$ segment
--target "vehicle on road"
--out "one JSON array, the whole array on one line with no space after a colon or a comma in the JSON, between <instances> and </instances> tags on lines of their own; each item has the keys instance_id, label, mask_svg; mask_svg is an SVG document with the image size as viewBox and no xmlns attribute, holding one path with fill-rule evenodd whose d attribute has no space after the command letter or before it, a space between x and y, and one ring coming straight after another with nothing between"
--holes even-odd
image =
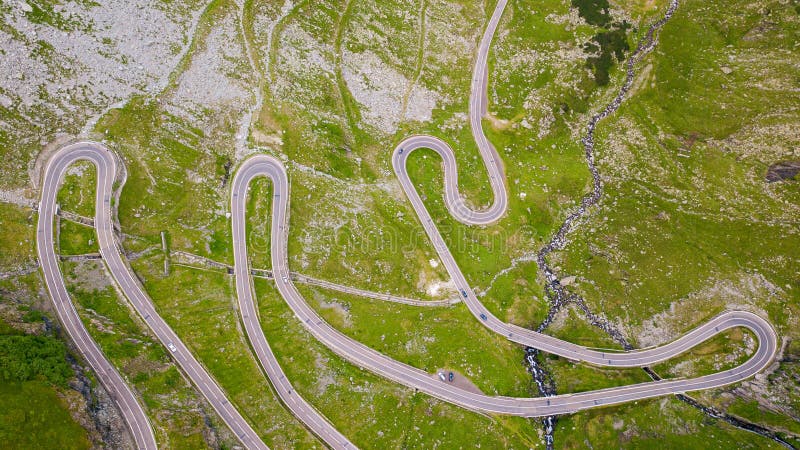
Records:
<instances>
[{"instance_id":1,"label":"vehicle on road","mask_svg":"<svg viewBox=\"0 0 800 450\"><path fill-rule=\"evenodd\" d=\"M289 281L287 276L284 276L282 277L284 282L287 283L289 282L287 281Z\"/></svg>"},{"instance_id":2,"label":"vehicle on road","mask_svg":"<svg viewBox=\"0 0 800 450\"><path fill-rule=\"evenodd\" d=\"M481 319L485 321L487 320L487 318L486 314L482 313L481 312L480 317Z\"/></svg>"},{"instance_id":3,"label":"vehicle on road","mask_svg":"<svg viewBox=\"0 0 800 450\"><path fill-rule=\"evenodd\" d=\"M177 351L177 347L171 342L167 344L169 345L168 346L169 350L173 352L173 353Z\"/></svg>"},{"instance_id":4,"label":"vehicle on road","mask_svg":"<svg viewBox=\"0 0 800 450\"><path fill-rule=\"evenodd\" d=\"M444 373L442 372L438 372L438 377L439 377L441 381L446 381L446 377Z\"/></svg>"},{"instance_id":5,"label":"vehicle on road","mask_svg":"<svg viewBox=\"0 0 800 450\"><path fill-rule=\"evenodd\" d=\"M448 381L452 382L454 379L454 374L453 372L449 372L448 379Z\"/></svg>"},{"instance_id":6,"label":"vehicle on road","mask_svg":"<svg viewBox=\"0 0 800 450\"><path fill-rule=\"evenodd\" d=\"M400 148L399 150L399 154L403 154L404 148Z\"/></svg>"},{"instance_id":7,"label":"vehicle on road","mask_svg":"<svg viewBox=\"0 0 800 450\"><path fill-rule=\"evenodd\" d=\"M464 298L467 298L468 296L467 292L466 291L462 289L461 292Z\"/></svg>"}]
</instances>

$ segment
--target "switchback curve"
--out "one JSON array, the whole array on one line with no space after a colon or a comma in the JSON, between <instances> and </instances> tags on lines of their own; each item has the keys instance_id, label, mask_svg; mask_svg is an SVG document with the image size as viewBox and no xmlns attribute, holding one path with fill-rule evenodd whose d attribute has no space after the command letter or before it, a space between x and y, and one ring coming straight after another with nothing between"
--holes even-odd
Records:
<instances>
[{"instance_id":1,"label":"switchback curve","mask_svg":"<svg viewBox=\"0 0 800 450\"><path fill-rule=\"evenodd\" d=\"M249 449L268 449L249 424L227 399L224 393L173 331L157 313L153 304L121 256L120 248L114 236L111 209L112 188L116 173L116 157L102 144L91 142L81 142L61 148L48 161L43 181L37 233L37 248L46 283L53 299L59 317L66 330L105 386L112 392L128 425L133 431L137 446L144 449L156 449L156 444L149 421L124 380L102 354L83 326L67 293L54 249L53 232L53 216L56 211L56 198L59 186L68 167L78 160L87 160L93 163L97 169L96 211L94 220L101 256L115 281L130 303L147 324L155 336L168 348L174 359L237 437Z\"/></svg>"},{"instance_id":2,"label":"switchback curve","mask_svg":"<svg viewBox=\"0 0 800 450\"><path fill-rule=\"evenodd\" d=\"M443 400L472 410L500 414L530 417L569 413L595 407L720 386L736 382L753 375L771 363L777 347L777 336L769 324L762 318L749 312L731 311L723 313L677 340L663 346L627 353L603 352L586 348L541 334L519 334L526 344L555 354L604 366L627 367L642 367L675 356L730 328L745 327L754 332L760 344L754 355L743 364L732 369L705 376L689 379L666 380L544 398L525 398L497 397L466 391L449 383L439 381L426 372L395 360L345 335L331 326L313 309L306 303L288 275L288 225L289 189L284 167L277 159L259 154L245 161L240 168L232 189L232 215L241 217L241 226L234 227L233 232L237 255L236 262L237 284L242 283L242 289L252 289L248 281L239 281L250 276L246 253L246 234L244 225L245 199L248 183L258 175L268 176L275 182L271 239L271 255L276 285L281 295L305 328L319 341L337 354L354 364L386 378ZM251 308L243 320L252 322L247 326L251 341L264 339L258 319ZM514 327L496 320L502 327ZM336 442L327 442L334 447Z\"/></svg>"}]
</instances>

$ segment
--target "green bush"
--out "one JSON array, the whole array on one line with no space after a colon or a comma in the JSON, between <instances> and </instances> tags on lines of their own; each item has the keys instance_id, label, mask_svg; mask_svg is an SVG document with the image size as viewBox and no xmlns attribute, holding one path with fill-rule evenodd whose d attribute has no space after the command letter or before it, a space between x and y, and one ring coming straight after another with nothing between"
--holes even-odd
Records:
<instances>
[{"instance_id":1,"label":"green bush","mask_svg":"<svg viewBox=\"0 0 800 450\"><path fill-rule=\"evenodd\" d=\"M23 322L28 323L36 322L40 322L44 320L44 316L42 312L38 310L29 310L21 318Z\"/></svg>"},{"instance_id":2,"label":"green bush","mask_svg":"<svg viewBox=\"0 0 800 450\"><path fill-rule=\"evenodd\" d=\"M72 371L66 360L66 348L62 342L52 337L25 335L0 336L0 378L9 381L24 381L36 379L43 379L55 385L64 386L72 375Z\"/></svg>"},{"instance_id":3,"label":"green bush","mask_svg":"<svg viewBox=\"0 0 800 450\"><path fill-rule=\"evenodd\" d=\"M626 30L631 27L625 21L621 24L614 24L610 31L598 33L592 39L592 41L585 44L584 49L588 52L598 54L587 59L587 64L591 69L593 73L595 81L598 86L604 86L608 84L610 80L609 73L615 61L620 62L624 61L626 52L630 49L627 39Z\"/></svg>"},{"instance_id":4,"label":"green bush","mask_svg":"<svg viewBox=\"0 0 800 450\"><path fill-rule=\"evenodd\" d=\"M604 27L608 25L611 19L609 12L609 8L610 6L608 0L572 0L572 6L578 9L580 16L585 19L587 23L597 26Z\"/></svg>"}]
</instances>

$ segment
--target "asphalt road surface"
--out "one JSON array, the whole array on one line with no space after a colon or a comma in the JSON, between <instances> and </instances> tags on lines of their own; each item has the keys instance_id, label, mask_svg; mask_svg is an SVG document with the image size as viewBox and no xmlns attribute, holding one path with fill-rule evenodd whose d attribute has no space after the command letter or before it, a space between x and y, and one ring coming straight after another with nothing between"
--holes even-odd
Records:
<instances>
[{"instance_id":1,"label":"asphalt road surface","mask_svg":"<svg viewBox=\"0 0 800 450\"><path fill-rule=\"evenodd\" d=\"M289 184L285 169L277 159L263 155L251 157L239 168L232 184L231 205L237 295L245 331L264 371L286 406L332 448L353 448L352 444L294 390L279 366L264 336L255 305L246 245L245 215L248 186L254 177L265 176L272 180L274 193L272 217L271 254L274 278L279 292L306 329L323 344L350 362L391 380L454 404L476 411L530 417L569 413L595 407L727 385L754 375L772 362L778 346L777 335L769 323L758 315L741 311L725 312L674 341L661 346L629 352L615 352L590 349L500 321L483 306L470 288L405 171L407 156L417 148L431 148L442 157L445 175L445 202L451 214L464 224L485 225L500 220L507 208L507 194L502 162L482 131L481 119L486 112L487 58L489 46L507 0L500 0L479 45L472 83L470 102L470 124L489 175L495 203L480 212L469 208L458 191L456 159L452 150L443 140L427 136L411 136L396 147L392 157L393 168L423 226L469 309L479 323L515 342L574 360L610 367L643 367L674 357L733 326L752 330L760 344L751 359L734 368L698 378L666 380L544 398L495 397L467 391L432 377L428 373L390 358L352 339L330 326L308 305L294 286L288 267L288 220ZM177 346L173 356L225 421L248 448L266 448L251 428L225 398L223 393L159 316L122 259L113 236L109 205L116 161L100 144L82 143L62 149L50 160L44 180L38 236L39 257L60 318L68 332L120 405L140 448L154 448L155 443L146 417L119 375L104 358L81 324L65 290L53 248L52 219L58 185L67 167L77 159L90 159L98 168L97 212L95 220L102 256L120 287L163 344Z\"/></svg>"},{"instance_id":2,"label":"asphalt road surface","mask_svg":"<svg viewBox=\"0 0 800 450\"><path fill-rule=\"evenodd\" d=\"M96 223L111 223L111 211L107 201L111 193L115 170L112 156L108 151L89 144L80 144L62 149L49 161L45 172L38 217L37 234L37 251L46 284L54 303L56 312L63 327L117 405L132 434L137 447L141 449L157 449L156 441L148 419L135 396L121 376L105 357L82 323L66 289L54 248L54 216L56 212L56 201L59 185L68 167L77 160L90 160L97 168ZM108 247L108 234L100 244Z\"/></svg>"},{"instance_id":3,"label":"asphalt road surface","mask_svg":"<svg viewBox=\"0 0 800 450\"><path fill-rule=\"evenodd\" d=\"M482 130L481 121L487 110L487 55L495 29L507 2L502 0L497 5L480 43L472 79L469 115L472 131L487 170L494 195L494 203L485 210L475 211L468 207L459 192L455 154L443 140L429 136L413 136L404 140L396 147L392 156L392 163L395 173L430 239L469 309L479 323L517 343L571 359L602 366L621 367L639 367L651 365L680 354L728 328L739 326L751 329L759 339L759 347L755 355L746 363L728 371L691 380L674 381L668 386L661 382L611 389L618 392L623 388L626 396L620 397L615 393L591 400L602 404L612 399L626 401L638 395L653 396L647 394L678 392L708 388L737 381L758 372L770 363L777 349L777 335L767 321L751 312L727 311L669 344L653 348L628 352L607 352L589 349L501 321L484 307L470 287L430 216L406 171L408 155L418 148L430 148L441 156L444 169L444 199L449 212L462 223L473 225L486 225L499 220L505 212L507 204L504 173L496 151L488 142ZM548 402L556 405L558 397L551 397ZM593 393L573 394L572 399Z\"/></svg>"},{"instance_id":4,"label":"asphalt road surface","mask_svg":"<svg viewBox=\"0 0 800 450\"><path fill-rule=\"evenodd\" d=\"M449 250L409 177L406 168L407 158L415 150L421 148L433 149L442 158L444 170L444 199L449 212L460 222L471 225L486 225L499 220L505 213L507 206L507 193L502 165L496 151L486 139L481 126L481 119L487 112L487 56L493 35L506 4L505 0L498 2L480 43L472 79L469 112L472 131L487 170L494 195L494 204L482 211L475 211L468 207L458 189L457 165L454 151L443 140L429 136L412 136L402 141L395 149L392 156L393 169L434 247L470 311L482 325L514 342L572 359L605 366L622 367L639 367L653 364L672 357L702 342L714 328L735 318L741 325L754 329L768 339L761 342L765 352L775 352L777 337L767 322L755 315L739 312L728 312L716 319L714 327L703 326L675 341L662 347L625 353L595 351L511 324L504 323L485 308L474 293Z\"/></svg>"},{"instance_id":5,"label":"asphalt road surface","mask_svg":"<svg viewBox=\"0 0 800 450\"><path fill-rule=\"evenodd\" d=\"M482 325L514 342L561 356L598 365L620 367L640 367L653 364L673 357L700 343L734 318L741 325L752 329L756 334L768 339L762 342L762 346L767 345L766 351L775 352L777 338L769 323L754 314L743 312L727 312L705 325L664 346L624 353L606 352L592 350L514 325L503 322L485 308L472 290L449 250L409 177L405 169L408 154L419 148L430 148L442 156L445 173L445 200L450 211L465 223L472 223L472 217L461 199L458 189L454 153L442 140L425 136L414 136L403 141L395 150L392 161L394 169L403 188L445 267L463 298L465 304ZM491 173L493 165L487 165ZM491 177L500 177L497 173Z\"/></svg>"},{"instance_id":6,"label":"asphalt road surface","mask_svg":"<svg viewBox=\"0 0 800 450\"><path fill-rule=\"evenodd\" d=\"M260 449L268 448L237 410L227 400L224 393L167 324L157 313L152 303L123 259L114 236L111 209L112 186L116 175L116 159L110 151L99 143L81 142L63 148L54 154L48 162L43 180L37 235L37 248L46 283L53 298L57 313L68 334L119 405L139 448L153 449L157 446L147 417L122 378L104 357L83 326L66 291L54 249L53 234L53 217L55 212L58 188L69 165L79 160L90 160L97 168L96 214L94 221L101 255L117 284L138 313L143 318L154 334L169 350L175 360L224 421L247 448Z\"/></svg>"},{"instance_id":7,"label":"asphalt road surface","mask_svg":"<svg viewBox=\"0 0 800 450\"><path fill-rule=\"evenodd\" d=\"M287 242L289 189L283 165L275 158L259 155L245 161L236 176L232 190L232 216L241 218L233 228L236 257L237 291L241 282L243 290L252 290L251 286L239 280L250 276L246 253L246 232L243 222L247 185L255 176L264 175L273 180L274 197L271 242L271 256L276 285L280 293L302 324L316 339L350 362L384 377L451 403L476 411L530 417L569 413L594 407L720 386L736 382L753 375L771 363L777 348L777 336L767 321L752 313L737 311L725 312L669 344L632 352L604 352L586 348L504 323L495 318L491 321L477 318L491 329L548 352L602 366L623 367L640 367L671 358L730 328L745 327L753 331L759 342L759 348L748 361L730 370L691 379L667 380L544 398L526 398L496 397L467 391L432 377L426 372L395 360L343 334L331 326L306 303L289 276ZM242 304L250 342L264 339L257 317L251 308L247 313ZM477 308L482 307L473 294L467 304ZM452 261L448 248L442 245L436 248ZM327 422L316 418L309 426L313 428ZM325 441L336 448L336 442Z\"/></svg>"},{"instance_id":8,"label":"asphalt road surface","mask_svg":"<svg viewBox=\"0 0 800 450\"><path fill-rule=\"evenodd\" d=\"M356 447L296 392L282 370L264 335L257 310L249 261L247 257L245 223L247 193L251 179L261 176L268 177L272 182L274 189L271 238L272 270L273 276L280 289L291 276L288 268L286 222L287 224L289 185L285 169L278 160L270 156L258 155L247 160L237 171L232 184L231 201L235 281L240 313L248 339L263 369L281 400L297 418L332 448L351 449ZM284 257L283 263L275 259Z\"/></svg>"},{"instance_id":9,"label":"asphalt road surface","mask_svg":"<svg viewBox=\"0 0 800 450\"><path fill-rule=\"evenodd\" d=\"M745 312L726 312L668 345L633 352L615 353L592 350L536 333L525 335L536 341L526 344L560 355L601 365L628 367L648 365L674 356L729 328L740 326L752 329L760 343L756 353L745 363L730 370L692 379L668 380L545 398L494 397L467 391L433 378L428 373L392 359L346 336L326 323L304 300L289 277L287 239L289 185L284 167L275 158L259 155L246 160L233 180L231 198L237 291L246 332L266 373L288 407L313 431L333 448L347 448L353 445L293 390L268 347L253 303L251 278L247 261L244 219L248 183L256 176L267 176L273 181L272 264L278 290L306 329L322 343L347 360L386 378L471 410L528 417L568 413L594 407L725 385L751 376L770 364L777 348L777 336L769 324L757 315ZM224 394L160 317L121 257L113 233L110 206L112 185L116 171L115 159L107 149L96 143L79 143L60 150L49 161L44 178L37 241L44 274L61 321L74 341L118 403L141 448L155 448L155 442L147 419L124 381L103 356L81 324L64 286L53 244L53 218L58 187L68 166L78 160L89 160L96 165L98 173L97 206L95 221L102 256L119 286L162 343L176 348L172 356L247 448L266 448L249 425L225 398ZM516 328L495 319L489 326L509 327L517 333ZM453 260L445 246L436 249ZM481 304L474 299L466 302L471 307Z\"/></svg>"}]
</instances>

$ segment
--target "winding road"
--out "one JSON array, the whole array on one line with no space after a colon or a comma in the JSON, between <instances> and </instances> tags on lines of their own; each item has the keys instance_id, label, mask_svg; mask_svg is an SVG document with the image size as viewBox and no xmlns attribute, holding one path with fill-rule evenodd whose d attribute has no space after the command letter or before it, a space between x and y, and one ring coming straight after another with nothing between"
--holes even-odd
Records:
<instances>
[{"instance_id":1,"label":"winding road","mask_svg":"<svg viewBox=\"0 0 800 450\"><path fill-rule=\"evenodd\" d=\"M353 444L296 392L282 370L264 335L259 318L246 246L245 218L247 194L249 189L249 184L255 177L264 176L271 180L274 193L272 213L271 243L272 273L281 295L291 303L290 299L300 298L300 294L290 281L291 275L288 266L287 234L289 185L287 175L283 165L273 157L265 155L259 155L250 158L238 169L231 186L231 201L235 280L240 312L246 334L262 367L281 400L306 426L333 448L356 448Z\"/></svg>"},{"instance_id":2,"label":"winding road","mask_svg":"<svg viewBox=\"0 0 800 450\"><path fill-rule=\"evenodd\" d=\"M157 313L153 304L122 257L119 246L114 236L111 206L113 184L117 170L116 159L110 151L99 143L81 142L60 149L49 160L44 173L37 231L37 249L46 284L51 295L58 315L67 332L119 406L139 448L148 449L157 448L151 426L136 398L120 375L104 356L83 325L66 290L55 252L53 223L58 189L69 166L78 160L87 160L94 164L97 170L96 208L94 222L101 255L118 286L155 335L170 351L174 359L223 420L246 447L254 449L268 449L248 423L227 399L224 393L173 331Z\"/></svg>"},{"instance_id":3,"label":"winding road","mask_svg":"<svg viewBox=\"0 0 800 450\"><path fill-rule=\"evenodd\" d=\"M248 290L253 289L242 278L250 279L249 267L239 264L247 264L246 234L244 226L245 198L248 183L257 176L268 176L274 183L273 219L271 239L272 263L278 290L301 323L314 337L333 351L352 363L391 380L468 409L491 413L529 417L569 413L594 407L720 386L736 382L753 375L771 363L777 348L777 336L767 321L752 313L740 311L725 312L669 344L632 352L604 352L590 349L502 322L493 316L487 321L478 316L489 313L471 293L465 302L481 323L514 341L575 360L585 361L600 366L627 367L643 367L673 357L730 328L744 327L754 331L760 346L750 359L736 368L692 379L667 380L544 398L518 398L489 396L468 391L431 377L429 373L395 360L345 335L331 326L306 303L289 276L287 244L288 204L288 188L284 166L276 159L262 154L246 160L235 177L232 189L232 215L240 218L233 230L236 255L237 291ZM242 305L243 318L251 341L262 340L266 344L254 306ZM446 246L436 246L445 261L453 259ZM457 285L467 287L462 274L454 264ZM274 361L262 360L263 366L272 365ZM312 428L320 423L318 419L311 423ZM335 448L335 442L325 441ZM270 352L266 357L275 359Z\"/></svg>"},{"instance_id":4,"label":"winding road","mask_svg":"<svg viewBox=\"0 0 800 450\"><path fill-rule=\"evenodd\" d=\"M389 357L341 333L322 319L305 301L293 283L288 266L289 182L283 163L271 156L257 155L242 162L230 186L235 279L241 317L247 337L263 369L285 406L333 449L355 448L352 443L295 391L278 364L261 328L247 253L245 219L249 182L263 175L273 183L271 246L272 269L277 289L304 327L320 342L350 362L386 378L466 409L490 413L530 417L569 413L595 407L726 385L752 376L771 364L778 347L778 337L769 323L754 313L728 310L672 342L658 347L626 352L610 352L586 348L504 322L490 313L474 294L408 176L406 166L408 155L418 148L431 148L442 157L444 172L444 196L448 210L457 220L470 225L488 225L500 219L507 210L507 194L502 162L483 133L480 119L486 114L487 60L489 46L506 1L499 1L480 44L472 80L469 117L473 133L489 175L495 203L481 212L470 209L459 192L454 151L442 140L428 136L413 136L400 143L393 152L392 165L401 185L465 303L478 322L511 341L574 360L610 367L643 367L671 358L732 327L749 328L760 342L754 356L735 368L697 378L656 381L600 390L538 398L497 397L466 391ZM37 246L45 278L62 324L119 405L139 447L150 449L156 446L151 427L136 398L85 331L66 291L53 246L53 219L57 191L68 165L82 158L93 162L98 171L96 227L102 256L117 284L160 341L169 348L178 364L247 448L266 448L252 428L226 398L223 392L159 315L122 258L113 233L110 204L117 163L111 152L98 143L84 142L63 148L50 159L44 176L38 228Z\"/></svg>"},{"instance_id":5,"label":"winding road","mask_svg":"<svg viewBox=\"0 0 800 450\"><path fill-rule=\"evenodd\" d=\"M118 407L130 430L137 447L141 449L157 449L156 440L148 419L137 399L121 376L105 357L84 326L68 294L55 252L53 227L58 189L68 167L78 160L90 160L97 169L97 185L95 203L95 223L100 226L107 225L109 233L98 233L100 249L107 253L109 249L114 249L113 236L110 230L112 222L111 209L109 204L116 168L113 155L101 146L84 143L61 149L49 160L44 177L38 216L36 245L38 256L46 284L53 301L60 322L98 378Z\"/></svg>"},{"instance_id":6,"label":"winding road","mask_svg":"<svg viewBox=\"0 0 800 450\"><path fill-rule=\"evenodd\" d=\"M430 374L392 359L348 337L325 322L304 300L289 277L287 244L289 191L285 184L285 170L278 160L264 156L256 156L244 162L239 171L247 174L233 181L232 217L245 217L243 194L253 177L260 175L271 177L274 184L272 243L272 263L278 290L300 321L315 338L348 361L391 380L472 410L529 417L568 413L593 407L721 386L739 381L755 374L770 364L778 347L777 335L768 322L758 315L742 311L726 311L674 341L662 346L627 352L604 352L583 347L501 321L483 306L470 288L407 174L405 167L409 153L419 148L431 148L442 157L445 176L445 200L448 210L458 220L469 225L486 225L501 219L507 208L507 195L502 165L496 151L488 142L481 128L481 117L485 114L487 81L486 62L489 45L506 2L501 0L496 8L481 42L473 75L470 105L470 123L487 169L495 200L487 210L475 211L468 207L458 190L456 161L453 150L440 139L428 136L413 136L400 143L392 155L392 165L399 180L422 224L455 284L464 295L467 306L480 323L514 342L571 359L602 366L621 367L643 367L674 357L730 328L743 326L754 332L760 345L751 359L736 368L692 379L668 380L544 398L522 398L494 397L469 392L432 378ZM233 229L237 265L247 263L244 225ZM241 277L249 277L249 267L237 267L237 287ZM249 317L253 323L248 329L259 330L257 317Z\"/></svg>"}]
</instances>

